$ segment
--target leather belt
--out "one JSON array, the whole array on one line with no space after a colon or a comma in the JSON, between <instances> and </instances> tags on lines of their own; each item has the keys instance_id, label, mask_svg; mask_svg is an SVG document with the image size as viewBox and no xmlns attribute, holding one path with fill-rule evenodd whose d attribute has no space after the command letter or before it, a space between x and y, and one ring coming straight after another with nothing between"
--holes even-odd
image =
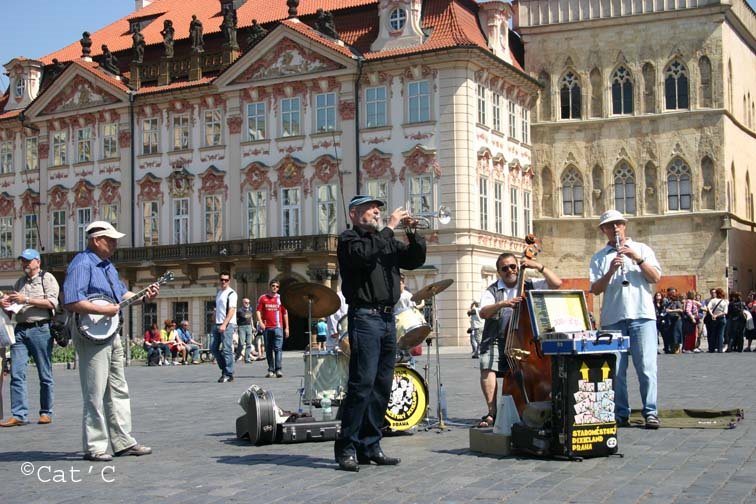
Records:
<instances>
[{"instance_id":1,"label":"leather belt","mask_svg":"<svg viewBox=\"0 0 756 504\"><path fill-rule=\"evenodd\" d=\"M382 305L358 305L354 307L355 310L362 309L373 311L375 313L388 314L393 313L394 306Z\"/></svg>"},{"instance_id":2,"label":"leather belt","mask_svg":"<svg viewBox=\"0 0 756 504\"><path fill-rule=\"evenodd\" d=\"M48 320L40 320L42 321L30 322L18 322L16 325L17 328L23 329L27 329L33 327L41 327L45 325L47 325L51 322Z\"/></svg>"}]
</instances>

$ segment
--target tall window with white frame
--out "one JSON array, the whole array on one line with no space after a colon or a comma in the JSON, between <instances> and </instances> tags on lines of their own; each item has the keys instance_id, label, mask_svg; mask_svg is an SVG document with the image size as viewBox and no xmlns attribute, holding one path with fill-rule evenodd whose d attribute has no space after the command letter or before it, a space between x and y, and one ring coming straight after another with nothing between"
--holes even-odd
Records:
<instances>
[{"instance_id":1,"label":"tall window with white frame","mask_svg":"<svg viewBox=\"0 0 756 504\"><path fill-rule=\"evenodd\" d=\"M615 198L615 209L622 213L634 215L636 211L635 182L635 174L626 161L621 161L614 170Z\"/></svg>"},{"instance_id":2,"label":"tall window with white frame","mask_svg":"<svg viewBox=\"0 0 756 504\"><path fill-rule=\"evenodd\" d=\"M55 131L52 135L52 166L64 166L67 162L67 130L62 131Z\"/></svg>"},{"instance_id":3,"label":"tall window with white frame","mask_svg":"<svg viewBox=\"0 0 756 504\"><path fill-rule=\"evenodd\" d=\"M532 208L531 197L532 195L530 191L523 191L523 214L524 234L526 235L532 233Z\"/></svg>"},{"instance_id":4,"label":"tall window with white frame","mask_svg":"<svg viewBox=\"0 0 756 504\"><path fill-rule=\"evenodd\" d=\"M561 179L562 193L562 201L563 209L562 214L565 216L582 216L584 211L584 188L583 179L580 173L574 166L570 166L564 172Z\"/></svg>"},{"instance_id":5,"label":"tall window with white frame","mask_svg":"<svg viewBox=\"0 0 756 504\"><path fill-rule=\"evenodd\" d=\"M421 80L408 83L408 115L409 123L413 123L430 121L431 115L431 106L430 83L428 80Z\"/></svg>"},{"instance_id":6,"label":"tall window with white frame","mask_svg":"<svg viewBox=\"0 0 756 504\"><path fill-rule=\"evenodd\" d=\"M36 214L26 214L23 219L24 225L24 248L28 248L39 249L39 243L38 222Z\"/></svg>"},{"instance_id":7,"label":"tall window with white frame","mask_svg":"<svg viewBox=\"0 0 756 504\"><path fill-rule=\"evenodd\" d=\"M519 236L520 232L519 227L519 213L518 192L518 188L514 187L510 187L510 220L511 236Z\"/></svg>"},{"instance_id":8,"label":"tall window with white frame","mask_svg":"<svg viewBox=\"0 0 756 504\"><path fill-rule=\"evenodd\" d=\"M77 129L76 134L76 151L77 157L76 162L81 163L92 162L92 128L88 126L81 128Z\"/></svg>"},{"instance_id":9,"label":"tall window with white frame","mask_svg":"<svg viewBox=\"0 0 756 504\"><path fill-rule=\"evenodd\" d=\"M323 132L334 131L336 128L336 94L332 92L315 95L315 118L316 122L315 127L316 132Z\"/></svg>"},{"instance_id":10,"label":"tall window with white frame","mask_svg":"<svg viewBox=\"0 0 756 504\"><path fill-rule=\"evenodd\" d=\"M529 111L524 105L521 109L521 123L522 141L525 145L529 143Z\"/></svg>"},{"instance_id":11,"label":"tall window with white frame","mask_svg":"<svg viewBox=\"0 0 756 504\"><path fill-rule=\"evenodd\" d=\"M508 101L508 117L509 135L512 139L516 139L516 104L512 101Z\"/></svg>"},{"instance_id":12,"label":"tall window with white frame","mask_svg":"<svg viewBox=\"0 0 756 504\"><path fill-rule=\"evenodd\" d=\"M336 184L324 184L319 187L317 191L317 228L319 234L337 234L337 214L336 210L337 188Z\"/></svg>"},{"instance_id":13,"label":"tall window with white frame","mask_svg":"<svg viewBox=\"0 0 756 504\"><path fill-rule=\"evenodd\" d=\"M255 102L247 104L247 139L250 141L256 141L266 139L266 108L264 102Z\"/></svg>"},{"instance_id":14,"label":"tall window with white frame","mask_svg":"<svg viewBox=\"0 0 756 504\"><path fill-rule=\"evenodd\" d=\"M300 188L284 188L282 191L282 236L291 237L300 235L300 215L301 209L300 192Z\"/></svg>"},{"instance_id":15,"label":"tall window with white frame","mask_svg":"<svg viewBox=\"0 0 756 504\"><path fill-rule=\"evenodd\" d=\"M142 121L142 154L146 155L159 153L159 123L158 118L147 118Z\"/></svg>"},{"instance_id":16,"label":"tall window with white frame","mask_svg":"<svg viewBox=\"0 0 756 504\"><path fill-rule=\"evenodd\" d=\"M267 217L267 191L261 190L248 191L246 198L247 220L247 237L251 239L257 239L267 237L266 227Z\"/></svg>"},{"instance_id":17,"label":"tall window with white frame","mask_svg":"<svg viewBox=\"0 0 756 504\"><path fill-rule=\"evenodd\" d=\"M159 201L147 201L143 203L143 232L144 246L155 246L159 245Z\"/></svg>"},{"instance_id":18,"label":"tall window with white frame","mask_svg":"<svg viewBox=\"0 0 756 504\"><path fill-rule=\"evenodd\" d=\"M497 93L493 93L492 98L492 125L494 131L501 131L501 95Z\"/></svg>"},{"instance_id":19,"label":"tall window with white frame","mask_svg":"<svg viewBox=\"0 0 756 504\"><path fill-rule=\"evenodd\" d=\"M206 110L204 116L204 132L205 130L204 138L205 146L211 147L212 146L218 146L222 144L222 114L220 109Z\"/></svg>"},{"instance_id":20,"label":"tall window with white frame","mask_svg":"<svg viewBox=\"0 0 756 504\"><path fill-rule=\"evenodd\" d=\"M428 212L433 211L433 185L431 175L418 175L409 178L409 211L413 214Z\"/></svg>"},{"instance_id":21,"label":"tall window with white frame","mask_svg":"<svg viewBox=\"0 0 756 504\"><path fill-rule=\"evenodd\" d=\"M92 220L92 209L87 207L88 208L78 208L77 211L76 221L77 231L77 250L86 250L88 238L86 234L86 227Z\"/></svg>"},{"instance_id":22,"label":"tall window with white frame","mask_svg":"<svg viewBox=\"0 0 756 504\"><path fill-rule=\"evenodd\" d=\"M393 209L389 196L389 184L387 180L383 179L372 179L365 182L366 193L384 202L385 206L384 209ZM382 222L384 226L388 223L389 213L384 211L382 214Z\"/></svg>"},{"instance_id":23,"label":"tall window with white frame","mask_svg":"<svg viewBox=\"0 0 756 504\"><path fill-rule=\"evenodd\" d=\"M5 258L10 258L15 257L13 243L13 216L5 216L0 218L0 257Z\"/></svg>"},{"instance_id":24,"label":"tall window with white frame","mask_svg":"<svg viewBox=\"0 0 756 504\"><path fill-rule=\"evenodd\" d=\"M281 133L283 137L294 136L302 135L301 128L301 99L297 97L281 99L280 105L281 109Z\"/></svg>"},{"instance_id":25,"label":"tall window with white frame","mask_svg":"<svg viewBox=\"0 0 756 504\"><path fill-rule=\"evenodd\" d=\"M38 139L35 135L35 137L30 137L25 140L25 167L26 171L35 171L39 169L38 150Z\"/></svg>"},{"instance_id":26,"label":"tall window with white frame","mask_svg":"<svg viewBox=\"0 0 756 504\"><path fill-rule=\"evenodd\" d=\"M107 204L102 206L101 213L101 219L113 225L117 230L118 226L118 204Z\"/></svg>"},{"instance_id":27,"label":"tall window with white frame","mask_svg":"<svg viewBox=\"0 0 756 504\"><path fill-rule=\"evenodd\" d=\"M497 234L504 234L504 184L500 181L494 181L494 229Z\"/></svg>"},{"instance_id":28,"label":"tall window with white frame","mask_svg":"<svg viewBox=\"0 0 756 504\"><path fill-rule=\"evenodd\" d=\"M13 173L13 141L7 140L0 142L0 174L6 174Z\"/></svg>"},{"instance_id":29,"label":"tall window with white frame","mask_svg":"<svg viewBox=\"0 0 756 504\"><path fill-rule=\"evenodd\" d=\"M222 240L223 233L222 208L222 201L220 195L206 195L204 198L205 203L204 208L204 212L205 242L216 242Z\"/></svg>"},{"instance_id":30,"label":"tall window with white frame","mask_svg":"<svg viewBox=\"0 0 756 504\"><path fill-rule=\"evenodd\" d=\"M387 99L386 101L387 90L386 86L378 86L376 87L369 87L365 89L366 112L366 127L381 127L387 125Z\"/></svg>"},{"instance_id":31,"label":"tall window with white frame","mask_svg":"<svg viewBox=\"0 0 756 504\"><path fill-rule=\"evenodd\" d=\"M488 179L485 177L479 177L479 225L481 230L487 231L489 223L488 222Z\"/></svg>"},{"instance_id":32,"label":"tall window with white frame","mask_svg":"<svg viewBox=\"0 0 756 504\"><path fill-rule=\"evenodd\" d=\"M188 114L177 114L173 116L172 121L173 150L184 150L190 148L191 129L190 122L190 118Z\"/></svg>"},{"instance_id":33,"label":"tall window with white frame","mask_svg":"<svg viewBox=\"0 0 756 504\"><path fill-rule=\"evenodd\" d=\"M675 158L668 167L667 174L668 198L668 209L671 211L691 210L692 193L691 186L691 171L688 165L680 158Z\"/></svg>"},{"instance_id":34,"label":"tall window with white frame","mask_svg":"<svg viewBox=\"0 0 756 504\"><path fill-rule=\"evenodd\" d=\"M477 84L477 105L478 123L482 125L486 125L486 92L485 87L481 84Z\"/></svg>"},{"instance_id":35,"label":"tall window with white frame","mask_svg":"<svg viewBox=\"0 0 756 504\"><path fill-rule=\"evenodd\" d=\"M51 229L52 252L62 252L66 251L66 210L53 210L51 213L50 223Z\"/></svg>"},{"instance_id":36,"label":"tall window with white frame","mask_svg":"<svg viewBox=\"0 0 756 504\"><path fill-rule=\"evenodd\" d=\"M190 234L189 233L190 228L189 223L190 217L189 202L190 204L189 198L177 198L173 200L173 244L182 244L189 243Z\"/></svg>"},{"instance_id":37,"label":"tall window with white frame","mask_svg":"<svg viewBox=\"0 0 756 504\"><path fill-rule=\"evenodd\" d=\"M118 123L108 123L103 125L102 130L102 159L114 159L119 157L118 134Z\"/></svg>"}]
</instances>

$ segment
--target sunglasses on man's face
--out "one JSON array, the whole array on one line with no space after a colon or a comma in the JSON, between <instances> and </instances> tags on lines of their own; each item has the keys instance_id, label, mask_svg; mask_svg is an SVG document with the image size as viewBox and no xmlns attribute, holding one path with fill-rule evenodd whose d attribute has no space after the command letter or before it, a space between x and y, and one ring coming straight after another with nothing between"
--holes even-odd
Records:
<instances>
[{"instance_id":1,"label":"sunglasses on man's face","mask_svg":"<svg viewBox=\"0 0 756 504\"><path fill-rule=\"evenodd\" d=\"M516 264L509 264L507 265L501 266L499 270L502 271L507 271L507 269L511 270L512 271L516 271L518 267L518 265Z\"/></svg>"},{"instance_id":2,"label":"sunglasses on man's face","mask_svg":"<svg viewBox=\"0 0 756 504\"><path fill-rule=\"evenodd\" d=\"M220 278L220 281L223 282L229 282L230 280L230 278Z\"/></svg>"}]
</instances>

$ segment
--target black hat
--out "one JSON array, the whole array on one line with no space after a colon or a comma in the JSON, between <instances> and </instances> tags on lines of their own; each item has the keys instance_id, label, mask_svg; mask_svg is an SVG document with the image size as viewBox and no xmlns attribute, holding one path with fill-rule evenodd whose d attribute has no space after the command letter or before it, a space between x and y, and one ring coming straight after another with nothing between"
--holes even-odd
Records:
<instances>
[{"instance_id":1,"label":"black hat","mask_svg":"<svg viewBox=\"0 0 756 504\"><path fill-rule=\"evenodd\" d=\"M381 200L368 195L355 195L351 200L349 204L349 209L351 209L361 205L376 202L380 208L386 204Z\"/></svg>"}]
</instances>

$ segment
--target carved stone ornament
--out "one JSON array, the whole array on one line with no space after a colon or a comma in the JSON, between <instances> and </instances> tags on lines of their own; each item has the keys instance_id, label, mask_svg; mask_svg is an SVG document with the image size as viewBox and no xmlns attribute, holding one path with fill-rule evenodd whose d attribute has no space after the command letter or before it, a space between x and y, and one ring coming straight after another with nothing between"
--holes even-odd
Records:
<instances>
[{"instance_id":1,"label":"carved stone ornament","mask_svg":"<svg viewBox=\"0 0 756 504\"><path fill-rule=\"evenodd\" d=\"M341 121L342 120L353 120L355 117L356 106L354 101L340 101L338 108Z\"/></svg>"},{"instance_id":2,"label":"carved stone ornament","mask_svg":"<svg viewBox=\"0 0 756 504\"><path fill-rule=\"evenodd\" d=\"M0 193L0 216L5 217L11 216L15 217L15 209L14 198L9 194L5 192Z\"/></svg>"},{"instance_id":3,"label":"carved stone ornament","mask_svg":"<svg viewBox=\"0 0 756 504\"><path fill-rule=\"evenodd\" d=\"M105 179L100 185L100 192L99 205L108 205L116 203L120 203L121 199L120 194L120 182L113 179Z\"/></svg>"},{"instance_id":4,"label":"carved stone ornament","mask_svg":"<svg viewBox=\"0 0 756 504\"><path fill-rule=\"evenodd\" d=\"M169 194L174 198L187 197L191 194L194 176L185 169L172 172L167 178L169 190Z\"/></svg>"},{"instance_id":5,"label":"carved stone ornament","mask_svg":"<svg viewBox=\"0 0 756 504\"><path fill-rule=\"evenodd\" d=\"M234 80L233 84L259 80L265 80L273 78L308 74L325 71L340 69L342 66L316 52L301 46L286 37L271 51L254 63L238 77Z\"/></svg>"},{"instance_id":6,"label":"carved stone ornament","mask_svg":"<svg viewBox=\"0 0 756 504\"><path fill-rule=\"evenodd\" d=\"M333 156L327 155L322 155L313 162L314 171L313 176L309 179L311 184L316 178L322 182L327 183L335 178L338 174L339 162Z\"/></svg>"},{"instance_id":7,"label":"carved stone ornament","mask_svg":"<svg viewBox=\"0 0 756 504\"><path fill-rule=\"evenodd\" d=\"M256 19L252 19L252 24L249 30L247 41L248 49L252 48L264 38L269 32L259 24Z\"/></svg>"},{"instance_id":8,"label":"carved stone ornament","mask_svg":"<svg viewBox=\"0 0 756 504\"><path fill-rule=\"evenodd\" d=\"M107 45L103 44L101 47L102 55L102 61L101 65L103 69L114 75L120 75L120 70L118 66L118 59L112 54Z\"/></svg>"},{"instance_id":9,"label":"carved stone ornament","mask_svg":"<svg viewBox=\"0 0 756 504\"><path fill-rule=\"evenodd\" d=\"M51 100L43 110L42 114L51 114L89 108L100 107L118 102L118 98L79 75L70 82Z\"/></svg>"},{"instance_id":10,"label":"carved stone ornament","mask_svg":"<svg viewBox=\"0 0 756 504\"><path fill-rule=\"evenodd\" d=\"M203 27L202 22L198 19L196 15L192 15L192 20L191 20L189 29L192 52L195 53L200 53L204 52Z\"/></svg>"},{"instance_id":11,"label":"carved stone ornament","mask_svg":"<svg viewBox=\"0 0 756 504\"><path fill-rule=\"evenodd\" d=\"M290 18L298 17L297 16L297 9L299 5L299 0L287 0L288 12L289 19Z\"/></svg>"},{"instance_id":12,"label":"carved stone ornament","mask_svg":"<svg viewBox=\"0 0 756 504\"><path fill-rule=\"evenodd\" d=\"M324 9L319 8L316 13L316 18L315 27L317 31L327 36L335 39L339 39L339 35L336 29L333 14L329 11L324 11Z\"/></svg>"},{"instance_id":13,"label":"carved stone ornament","mask_svg":"<svg viewBox=\"0 0 756 504\"><path fill-rule=\"evenodd\" d=\"M80 39L80 43L82 50L82 58L86 58L90 57L91 53L92 40L89 32L85 31L82 35L82 38Z\"/></svg>"},{"instance_id":14,"label":"carved stone ornament","mask_svg":"<svg viewBox=\"0 0 756 504\"><path fill-rule=\"evenodd\" d=\"M200 175L201 184L199 197L206 195L213 195L221 193L224 195L224 199L228 194L228 187L225 183L225 173L212 165Z\"/></svg>"},{"instance_id":15,"label":"carved stone ornament","mask_svg":"<svg viewBox=\"0 0 756 504\"><path fill-rule=\"evenodd\" d=\"M304 178L304 173L305 163L287 154L279 163L276 169L278 176L278 183L281 187L290 188L302 185Z\"/></svg>"},{"instance_id":16,"label":"carved stone ornament","mask_svg":"<svg viewBox=\"0 0 756 504\"><path fill-rule=\"evenodd\" d=\"M59 183L51 188L48 192L48 206L50 211L55 210L59 210L63 209L66 205L68 201L68 190Z\"/></svg>"},{"instance_id":17,"label":"carved stone ornament","mask_svg":"<svg viewBox=\"0 0 756 504\"><path fill-rule=\"evenodd\" d=\"M397 180L397 175L392 166L391 159L391 154L384 153L377 149L374 149L365 156L361 158L362 162L362 170L367 174L370 179L380 179L385 177L387 173L390 174L390 178L393 183Z\"/></svg>"},{"instance_id":18,"label":"carved stone ornament","mask_svg":"<svg viewBox=\"0 0 756 504\"><path fill-rule=\"evenodd\" d=\"M233 116L227 118L227 123L229 130L229 134L240 134L242 128L243 120L242 116Z\"/></svg>"},{"instance_id":19,"label":"carved stone ornament","mask_svg":"<svg viewBox=\"0 0 756 504\"><path fill-rule=\"evenodd\" d=\"M83 179L81 179L73 186L72 191L74 198L73 206L76 208L85 208L94 206L95 199L94 198L94 185Z\"/></svg>"},{"instance_id":20,"label":"carved stone ornament","mask_svg":"<svg viewBox=\"0 0 756 504\"><path fill-rule=\"evenodd\" d=\"M258 162L253 162L248 165L247 168L242 171L242 181L241 185L243 190L248 187L248 186L254 190L258 190L265 185L270 190L272 187L272 182L269 177L269 168L263 164Z\"/></svg>"},{"instance_id":21,"label":"carved stone ornament","mask_svg":"<svg viewBox=\"0 0 756 504\"><path fill-rule=\"evenodd\" d=\"M435 150L426 149L419 145L417 145L409 151L403 153L405 157L405 163L399 175L400 180L404 183L406 169L417 175L432 172L437 177L441 177L441 171L440 166L437 160Z\"/></svg>"},{"instance_id":22,"label":"carved stone ornament","mask_svg":"<svg viewBox=\"0 0 756 504\"><path fill-rule=\"evenodd\" d=\"M163 202L163 194L161 190L161 179L157 178L152 173L148 173L136 184L139 186L140 190L137 198L140 203L152 201L156 201Z\"/></svg>"}]
</instances>

